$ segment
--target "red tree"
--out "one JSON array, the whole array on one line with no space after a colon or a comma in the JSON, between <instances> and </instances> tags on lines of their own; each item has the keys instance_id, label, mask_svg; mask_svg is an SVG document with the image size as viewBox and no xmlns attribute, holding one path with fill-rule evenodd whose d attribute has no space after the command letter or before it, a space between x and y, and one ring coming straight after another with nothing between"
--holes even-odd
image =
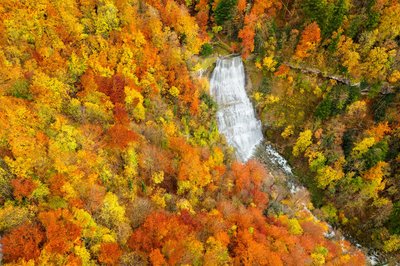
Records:
<instances>
[{"instance_id":1,"label":"red tree","mask_svg":"<svg viewBox=\"0 0 400 266\"><path fill-rule=\"evenodd\" d=\"M122 252L118 244L116 243L102 243L100 247L100 253L98 257L99 262L104 263L108 265L117 265L119 259L122 254Z\"/></svg>"},{"instance_id":2,"label":"red tree","mask_svg":"<svg viewBox=\"0 0 400 266\"><path fill-rule=\"evenodd\" d=\"M24 197L29 197L36 187L36 184L30 179L21 178L17 178L10 181L13 188L13 194L16 199L20 200Z\"/></svg>"},{"instance_id":3,"label":"red tree","mask_svg":"<svg viewBox=\"0 0 400 266\"><path fill-rule=\"evenodd\" d=\"M117 123L117 124L113 125L108 131L110 138L109 142L110 146L123 149L126 148L129 143L138 140L138 134L133 131L129 129L125 126L121 124Z\"/></svg>"},{"instance_id":4,"label":"red tree","mask_svg":"<svg viewBox=\"0 0 400 266\"><path fill-rule=\"evenodd\" d=\"M266 170L261 164L254 160L249 160L246 164L242 164L237 162L232 165L232 172L234 176L236 183L236 193L239 194L243 202L248 204L252 202L257 205L264 206L267 202L267 198L265 194L261 191L261 187L263 180L266 176Z\"/></svg>"},{"instance_id":5,"label":"red tree","mask_svg":"<svg viewBox=\"0 0 400 266\"><path fill-rule=\"evenodd\" d=\"M39 227L33 224L25 223L12 230L1 239L1 242L3 246L4 262L16 261L21 258L28 260L37 258L40 254L40 246L44 238L44 234Z\"/></svg>"},{"instance_id":6,"label":"red tree","mask_svg":"<svg viewBox=\"0 0 400 266\"><path fill-rule=\"evenodd\" d=\"M62 254L66 253L68 251L72 248L73 244L80 236L81 232L81 228L77 225L71 222L72 216L69 211L65 210L58 209L58 210L46 212L42 212L38 215L41 222L46 228L46 234L47 240L45 244L45 249L51 252Z\"/></svg>"}]
</instances>

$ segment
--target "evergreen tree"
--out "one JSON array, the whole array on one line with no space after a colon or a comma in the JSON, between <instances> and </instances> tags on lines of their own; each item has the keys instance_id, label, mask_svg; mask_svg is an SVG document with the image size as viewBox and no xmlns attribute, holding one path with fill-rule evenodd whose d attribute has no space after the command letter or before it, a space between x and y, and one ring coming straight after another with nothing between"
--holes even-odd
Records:
<instances>
[{"instance_id":1,"label":"evergreen tree","mask_svg":"<svg viewBox=\"0 0 400 266\"><path fill-rule=\"evenodd\" d=\"M338 0L338 1L333 8L333 13L330 17L329 25L328 26L323 34L328 36L338 29L342 24L345 16L347 12L346 0Z\"/></svg>"},{"instance_id":2,"label":"evergreen tree","mask_svg":"<svg viewBox=\"0 0 400 266\"><path fill-rule=\"evenodd\" d=\"M234 10L237 4L237 0L221 0L218 4L214 13L215 17L215 20L218 25L222 25L225 22L231 20L233 16Z\"/></svg>"},{"instance_id":3,"label":"evergreen tree","mask_svg":"<svg viewBox=\"0 0 400 266\"><path fill-rule=\"evenodd\" d=\"M303 9L307 16L312 20L316 21L318 24L324 37L328 37L342 25L345 16L347 12L347 5L346 0L338 0L337 3L328 3L322 0L306 0L303 5Z\"/></svg>"},{"instance_id":4,"label":"evergreen tree","mask_svg":"<svg viewBox=\"0 0 400 266\"><path fill-rule=\"evenodd\" d=\"M303 9L307 17L314 21L316 21L323 33L325 28L327 15L327 5L325 1L323 0L305 0L303 4Z\"/></svg>"}]
</instances>

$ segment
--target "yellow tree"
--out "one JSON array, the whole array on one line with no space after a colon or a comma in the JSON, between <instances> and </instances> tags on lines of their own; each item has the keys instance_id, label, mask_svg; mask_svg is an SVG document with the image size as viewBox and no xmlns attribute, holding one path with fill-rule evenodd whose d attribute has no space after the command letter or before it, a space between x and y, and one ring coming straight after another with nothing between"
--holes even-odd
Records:
<instances>
[{"instance_id":1,"label":"yellow tree","mask_svg":"<svg viewBox=\"0 0 400 266\"><path fill-rule=\"evenodd\" d=\"M292 153L294 156L298 156L308 148L312 143L312 131L310 130L306 130L300 133L295 145L294 146L292 152Z\"/></svg>"},{"instance_id":2,"label":"yellow tree","mask_svg":"<svg viewBox=\"0 0 400 266\"><path fill-rule=\"evenodd\" d=\"M368 80L373 81L381 80L385 80L391 65L391 59L396 55L396 51L392 50L388 51L388 49L383 47L376 47L370 50L366 58L361 67L364 73Z\"/></svg>"},{"instance_id":3,"label":"yellow tree","mask_svg":"<svg viewBox=\"0 0 400 266\"><path fill-rule=\"evenodd\" d=\"M356 79L360 78L361 73L360 68L360 55L357 51L357 50L359 46L358 44L354 43L352 39L344 35L339 36L339 40L336 52L342 63L347 69L351 76Z\"/></svg>"}]
</instances>

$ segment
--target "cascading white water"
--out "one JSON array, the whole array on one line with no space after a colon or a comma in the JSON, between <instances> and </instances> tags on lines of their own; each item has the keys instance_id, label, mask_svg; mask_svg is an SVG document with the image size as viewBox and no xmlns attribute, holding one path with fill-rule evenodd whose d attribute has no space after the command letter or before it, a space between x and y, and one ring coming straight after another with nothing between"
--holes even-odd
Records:
<instances>
[{"instance_id":1,"label":"cascading white water","mask_svg":"<svg viewBox=\"0 0 400 266\"><path fill-rule=\"evenodd\" d=\"M240 57L231 57L218 59L210 81L210 92L218 104L217 118L218 126L220 133L224 134L229 144L236 148L236 152L239 159L245 162L252 156L254 148L264 139L261 130L261 122L255 118L254 110L245 90L245 75L243 63ZM263 147L269 161L280 168L287 175L287 187L292 195L307 189L300 185L296 185L291 178L293 175L292 169L286 160L270 145L267 144ZM370 265L376 265L378 257L376 252L370 250L368 257ZM325 234L326 238L331 238L335 236L335 231L332 230L332 226L328 224L329 230ZM318 220L304 204L304 210L310 213L315 220ZM360 244L356 244L357 248L361 248Z\"/></svg>"},{"instance_id":2,"label":"cascading white water","mask_svg":"<svg viewBox=\"0 0 400 266\"><path fill-rule=\"evenodd\" d=\"M218 104L217 118L218 126L220 133L224 134L229 144L235 148L238 158L244 162L250 158L256 145L264 138L261 131L261 122L256 119L253 107L245 91L245 73L243 63L241 57L231 57L218 59L210 81L210 92Z\"/></svg>"}]
</instances>

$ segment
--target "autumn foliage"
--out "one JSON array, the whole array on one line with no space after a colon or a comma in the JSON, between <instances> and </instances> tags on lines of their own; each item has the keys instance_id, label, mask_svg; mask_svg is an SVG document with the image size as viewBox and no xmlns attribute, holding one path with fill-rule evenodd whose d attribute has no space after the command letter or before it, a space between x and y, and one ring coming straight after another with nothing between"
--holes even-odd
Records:
<instances>
[{"instance_id":1,"label":"autumn foliage","mask_svg":"<svg viewBox=\"0 0 400 266\"><path fill-rule=\"evenodd\" d=\"M259 73L257 89L252 94L269 140L279 147L294 168L305 175L301 182L311 191L313 203L320 207L322 217L362 243L368 243L385 254L384 263L397 263L399 259L400 212L398 175L399 169L399 131L400 119L399 112L400 100L398 91L399 59L399 28L396 23L400 16L393 16L400 6L398 1L372 1L367 4L355 1L335 1L303 0L299 2L281 1L282 7L271 19L265 18L255 24L254 49L249 64L253 63ZM316 259L322 259L322 248L318 254L311 255ZM240 27L242 31L248 28L245 22ZM242 43L251 44L247 40Z\"/></svg>"},{"instance_id":2,"label":"autumn foliage","mask_svg":"<svg viewBox=\"0 0 400 266\"><path fill-rule=\"evenodd\" d=\"M100 247L100 253L98 258L99 262L104 263L108 265L118 265L118 261L122 254L122 252L118 244L116 243L102 243Z\"/></svg>"},{"instance_id":3,"label":"autumn foliage","mask_svg":"<svg viewBox=\"0 0 400 266\"><path fill-rule=\"evenodd\" d=\"M30 1L3 0L0 4L0 177L0 231L4 265L162 265L309 265L313 264L356 265L364 261L364 255L347 241L325 238L326 224L301 210L292 211L287 205L290 200L274 194L271 188L272 177L264 164L256 160L240 163L217 130L216 106L209 94L207 81L198 79L194 73L200 62L198 55L203 44L213 44L212 38L229 30L215 23L217 1L144 0ZM234 41L244 57L268 46L272 52L278 45L275 39L259 43L263 22L272 20L283 5L280 1L225 1L232 10L232 18L242 27L232 30L240 40ZM374 185L360 195L377 199L389 170L388 164L373 161L370 153L385 149L382 142L397 129L391 124L382 123L371 127L362 140L349 151L360 164L359 174L366 180L374 180ZM334 173L341 177L342 160L327 159L313 150L314 133L310 129L298 143L297 155L309 154L311 161L318 158L315 168L317 173ZM321 43L318 24L312 23L305 28L296 51L304 59ZM262 55L271 72L280 63L276 76L289 78L291 71L269 52ZM349 100L343 108L353 120L364 114L363 104L355 105ZM376 57L386 53L383 48L372 53ZM386 10L387 16L391 16L392 10ZM383 75L384 66L377 75ZM337 137L344 133L338 130Z\"/></svg>"},{"instance_id":4,"label":"autumn foliage","mask_svg":"<svg viewBox=\"0 0 400 266\"><path fill-rule=\"evenodd\" d=\"M321 40L321 33L318 24L314 22L310 24L306 26L306 27L302 33L300 40L296 48L295 57L299 58L300 59L308 57L313 50L317 47Z\"/></svg>"},{"instance_id":5,"label":"autumn foliage","mask_svg":"<svg viewBox=\"0 0 400 266\"><path fill-rule=\"evenodd\" d=\"M35 259L39 257L41 250L41 246L45 238L43 231L37 225L33 224L25 223L13 229L1 239L2 249L4 256L4 261L15 261L21 258L27 261L31 259Z\"/></svg>"},{"instance_id":6,"label":"autumn foliage","mask_svg":"<svg viewBox=\"0 0 400 266\"><path fill-rule=\"evenodd\" d=\"M13 194L16 199L20 200L25 197L29 197L33 191L36 187L35 183L30 179L25 179L17 178L10 181L13 188Z\"/></svg>"},{"instance_id":7,"label":"autumn foliage","mask_svg":"<svg viewBox=\"0 0 400 266\"><path fill-rule=\"evenodd\" d=\"M44 246L46 250L52 253L56 253L63 254L71 250L73 246L74 242L78 241L80 237L81 232L81 228L77 225L71 221L72 217L70 213L66 210L59 209L55 211L43 212L38 215L38 217L42 224L44 225L46 233L46 238L47 240Z\"/></svg>"}]
</instances>

